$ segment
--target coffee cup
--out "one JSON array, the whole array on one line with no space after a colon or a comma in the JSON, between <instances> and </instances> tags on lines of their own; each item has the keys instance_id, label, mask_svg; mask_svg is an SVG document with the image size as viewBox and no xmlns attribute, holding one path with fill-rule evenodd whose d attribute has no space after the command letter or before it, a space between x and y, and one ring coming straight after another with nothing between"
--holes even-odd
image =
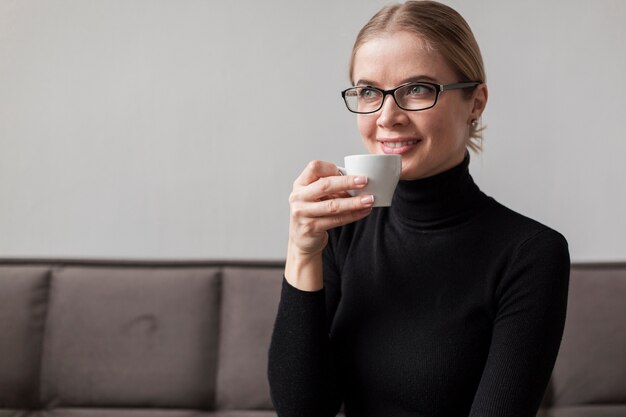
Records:
<instances>
[{"instance_id":1,"label":"coffee cup","mask_svg":"<svg viewBox=\"0 0 626 417\"><path fill-rule=\"evenodd\" d=\"M351 155L344 157L344 163L345 167L338 167L339 171L344 175L359 176L367 176L368 182L364 188L357 190L350 190L349 193L354 196L358 195L369 194L374 195L374 207L386 207L391 205L393 196L400 177L401 169L401 156L397 154L365 154L361 155Z\"/></svg>"}]
</instances>

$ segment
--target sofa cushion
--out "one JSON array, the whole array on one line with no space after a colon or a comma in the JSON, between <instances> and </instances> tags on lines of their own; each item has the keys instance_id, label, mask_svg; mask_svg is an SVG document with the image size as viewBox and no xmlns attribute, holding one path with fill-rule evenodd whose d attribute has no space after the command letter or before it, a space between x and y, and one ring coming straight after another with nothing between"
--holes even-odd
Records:
<instances>
[{"instance_id":1,"label":"sofa cushion","mask_svg":"<svg viewBox=\"0 0 626 417\"><path fill-rule=\"evenodd\" d=\"M259 411L235 410L211 412L207 411L181 410L143 410L117 409L59 409L49 414L33 416L32 417L276 417L275 411ZM31 415L23 417L31 417Z\"/></svg>"},{"instance_id":2,"label":"sofa cushion","mask_svg":"<svg viewBox=\"0 0 626 417\"><path fill-rule=\"evenodd\" d=\"M274 411L261 410L263 411L238 410L218 411L177 410L155 409L139 410L127 409L57 409L49 412L43 411L36 413L17 414L21 417L277 417ZM15 414L9 417L17 417ZM4 417L1 413L0 417Z\"/></svg>"},{"instance_id":3,"label":"sofa cushion","mask_svg":"<svg viewBox=\"0 0 626 417\"><path fill-rule=\"evenodd\" d=\"M542 410L536 417L626 417L626 406L622 405L590 405L588 406L557 407L550 409Z\"/></svg>"},{"instance_id":4,"label":"sofa cushion","mask_svg":"<svg viewBox=\"0 0 626 417\"><path fill-rule=\"evenodd\" d=\"M93 408L89 409L57 409L49 413L44 417L215 417L215 413L208 411L186 410L151 409L138 410L130 409L104 409Z\"/></svg>"},{"instance_id":5,"label":"sofa cushion","mask_svg":"<svg viewBox=\"0 0 626 417\"><path fill-rule=\"evenodd\" d=\"M217 378L217 409L272 409L267 378L267 356L279 299L284 268L224 268L222 315L220 334L219 363Z\"/></svg>"},{"instance_id":6,"label":"sofa cushion","mask_svg":"<svg viewBox=\"0 0 626 417\"><path fill-rule=\"evenodd\" d=\"M41 410L8 410L0 409L0 417L50 417L50 415L47 411Z\"/></svg>"},{"instance_id":7,"label":"sofa cushion","mask_svg":"<svg viewBox=\"0 0 626 417\"><path fill-rule=\"evenodd\" d=\"M0 266L0 328L2 332L0 339L0 407L16 408L27 407L38 408L38 392L43 336L47 303L47 297L50 273L48 268L42 267L16 266Z\"/></svg>"},{"instance_id":8,"label":"sofa cushion","mask_svg":"<svg viewBox=\"0 0 626 417\"><path fill-rule=\"evenodd\" d=\"M566 406L592 404L603 404L626 405L626 334L624 330L626 321L626 269L612 269L608 267L580 267L572 269L571 276L567 316L563 339L547 395L546 403L558 406ZM594 414L575 414L558 414L561 415L596 415Z\"/></svg>"},{"instance_id":9,"label":"sofa cushion","mask_svg":"<svg viewBox=\"0 0 626 417\"><path fill-rule=\"evenodd\" d=\"M116 407L155 407L208 409L213 406L219 306L219 269L209 268L90 267L69 267L56 270L52 277L47 325L42 368L42 394L44 403L49 407L69 406Z\"/></svg>"},{"instance_id":10,"label":"sofa cushion","mask_svg":"<svg viewBox=\"0 0 626 417\"><path fill-rule=\"evenodd\" d=\"M217 411L213 417L277 417L276 411L270 410L229 410L227 411Z\"/></svg>"}]
</instances>

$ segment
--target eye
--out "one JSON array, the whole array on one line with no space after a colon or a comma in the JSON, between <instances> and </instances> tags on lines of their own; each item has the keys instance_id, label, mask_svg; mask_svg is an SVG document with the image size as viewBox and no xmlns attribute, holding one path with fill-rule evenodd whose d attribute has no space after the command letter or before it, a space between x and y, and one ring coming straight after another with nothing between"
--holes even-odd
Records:
<instances>
[{"instance_id":1,"label":"eye","mask_svg":"<svg viewBox=\"0 0 626 417\"><path fill-rule=\"evenodd\" d=\"M360 99L367 100L377 99L378 98L380 94L376 89L368 87L364 87L359 89L358 95Z\"/></svg>"},{"instance_id":2,"label":"eye","mask_svg":"<svg viewBox=\"0 0 626 417\"><path fill-rule=\"evenodd\" d=\"M406 86L406 95L413 97L421 97L428 96L432 95L435 91L433 87L427 84L416 83L412 84Z\"/></svg>"}]
</instances>

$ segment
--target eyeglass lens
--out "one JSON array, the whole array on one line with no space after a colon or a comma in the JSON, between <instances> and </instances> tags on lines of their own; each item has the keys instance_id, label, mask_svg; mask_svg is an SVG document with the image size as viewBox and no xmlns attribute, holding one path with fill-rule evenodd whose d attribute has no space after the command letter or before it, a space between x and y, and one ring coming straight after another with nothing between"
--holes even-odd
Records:
<instances>
[{"instance_id":1,"label":"eyeglass lens","mask_svg":"<svg viewBox=\"0 0 626 417\"><path fill-rule=\"evenodd\" d=\"M430 85L419 83L412 83L399 88L393 93L398 106L406 110L419 110L428 108L433 106L437 97L437 89ZM364 113L377 111L383 105L384 94L381 90L371 87L355 87L346 91L345 98L346 103L351 111L360 112Z\"/></svg>"}]
</instances>

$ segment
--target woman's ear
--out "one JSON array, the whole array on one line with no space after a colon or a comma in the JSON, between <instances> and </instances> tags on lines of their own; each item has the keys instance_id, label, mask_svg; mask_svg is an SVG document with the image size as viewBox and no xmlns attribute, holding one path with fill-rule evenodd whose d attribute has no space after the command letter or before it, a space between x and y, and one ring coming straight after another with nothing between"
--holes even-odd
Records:
<instances>
[{"instance_id":1,"label":"woman's ear","mask_svg":"<svg viewBox=\"0 0 626 417\"><path fill-rule=\"evenodd\" d=\"M470 116L468 123L470 123L474 120L479 120L486 106L488 98L488 91L487 86L484 82L476 87L474 91L471 99L472 105Z\"/></svg>"}]
</instances>

